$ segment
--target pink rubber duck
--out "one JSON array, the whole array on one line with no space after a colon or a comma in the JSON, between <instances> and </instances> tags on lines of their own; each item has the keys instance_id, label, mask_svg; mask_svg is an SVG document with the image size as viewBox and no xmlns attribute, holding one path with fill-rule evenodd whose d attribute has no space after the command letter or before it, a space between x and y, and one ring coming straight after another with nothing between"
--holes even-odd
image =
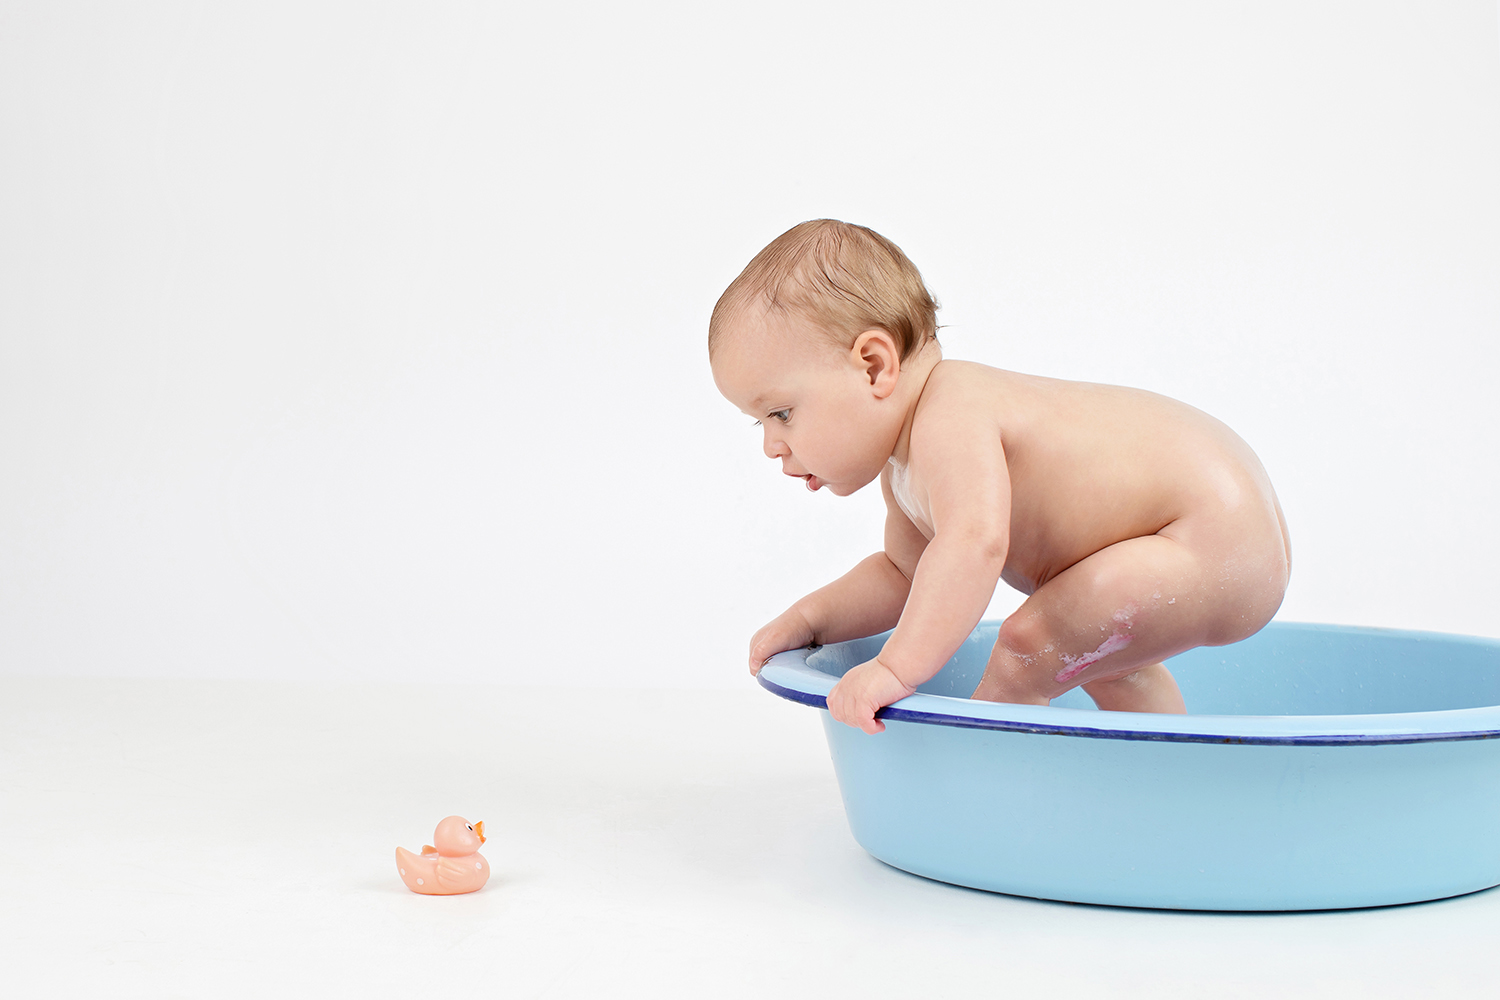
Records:
<instances>
[{"instance_id":1,"label":"pink rubber duck","mask_svg":"<svg viewBox=\"0 0 1500 1000\"><path fill-rule=\"evenodd\" d=\"M461 816L449 816L438 824L433 837L436 846L426 845L419 856L400 847L396 848L396 863L403 882L412 891L425 894L461 894L475 891L484 886L489 876L488 862L476 851L485 841L482 822L470 824Z\"/></svg>"}]
</instances>

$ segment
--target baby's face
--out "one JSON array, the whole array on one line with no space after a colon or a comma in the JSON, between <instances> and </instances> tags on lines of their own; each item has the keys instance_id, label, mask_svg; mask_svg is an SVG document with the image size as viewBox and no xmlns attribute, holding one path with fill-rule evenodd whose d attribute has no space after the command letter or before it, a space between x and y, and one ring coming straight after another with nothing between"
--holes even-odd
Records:
<instances>
[{"instance_id":1,"label":"baby's face","mask_svg":"<svg viewBox=\"0 0 1500 1000\"><path fill-rule=\"evenodd\" d=\"M891 429L891 407L881 407L871 390L870 380L852 351L843 350L799 318L762 314L743 317L722 337L711 360L715 382L723 396L762 425L764 454L781 461L784 474L804 479L811 491L825 487L840 497L855 492L879 476L900 433L900 422Z\"/></svg>"}]
</instances>

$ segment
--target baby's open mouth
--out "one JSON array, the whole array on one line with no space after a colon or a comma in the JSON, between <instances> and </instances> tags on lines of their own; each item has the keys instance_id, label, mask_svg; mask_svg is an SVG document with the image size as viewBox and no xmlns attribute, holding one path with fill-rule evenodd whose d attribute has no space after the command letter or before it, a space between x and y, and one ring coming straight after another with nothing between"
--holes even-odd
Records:
<instances>
[{"instance_id":1,"label":"baby's open mouth","mask_svg":"<svg viewBox=\"0 0 1500 1000\"><path fill-rule=\"evenodd\" d=\"M815 492L824 484L812 474L808 474L803 477L807 485L808 490Z\"/></svg>"}]
</instances>

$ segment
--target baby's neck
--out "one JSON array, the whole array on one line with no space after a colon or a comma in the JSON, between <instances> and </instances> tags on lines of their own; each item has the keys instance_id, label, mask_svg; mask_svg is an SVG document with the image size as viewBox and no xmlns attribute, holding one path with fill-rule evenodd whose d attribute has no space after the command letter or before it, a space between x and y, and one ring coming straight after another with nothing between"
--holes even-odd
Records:
<instances>
[{"instance_id":1,"label":"baby's neck","mask_svg":"<svg viewBox=\"0 0 1500 1000\"><path fill-rule=\"evenodd\" d=\"M909 361L902 364L896 393L904 411L903 421L889 460L902 468L907 464L910 436L914 418L931 374L943 359L941 349L936 338L931 338Z\"/></svg>"}]
</instances>

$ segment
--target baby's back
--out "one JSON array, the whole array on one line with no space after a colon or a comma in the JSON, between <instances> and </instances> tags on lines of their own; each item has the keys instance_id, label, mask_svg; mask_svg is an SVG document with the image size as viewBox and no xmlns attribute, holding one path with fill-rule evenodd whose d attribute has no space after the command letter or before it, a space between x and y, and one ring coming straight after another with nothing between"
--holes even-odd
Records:
<instances>
[{"instance_id":1,"label":"baby's back","mask_svg":"<svg viewBox=\"0 0 1500 1000\"><path fill-rule=\"evenodd\" d=\"M980 424L994 427L1000 435L1011 482L1010 551L1005 570L1006 581L1027 594L1078 561L1117 541L1150 535L1179 520L1237 516L1247 504L1276 514L1276 501L1268 477L1250 447L1222 422L1184 403L1143 390L1030 376L972 363L944 361L934 369L923 397L961 393L978 406Z\"/></svg>"}]
</instances>

